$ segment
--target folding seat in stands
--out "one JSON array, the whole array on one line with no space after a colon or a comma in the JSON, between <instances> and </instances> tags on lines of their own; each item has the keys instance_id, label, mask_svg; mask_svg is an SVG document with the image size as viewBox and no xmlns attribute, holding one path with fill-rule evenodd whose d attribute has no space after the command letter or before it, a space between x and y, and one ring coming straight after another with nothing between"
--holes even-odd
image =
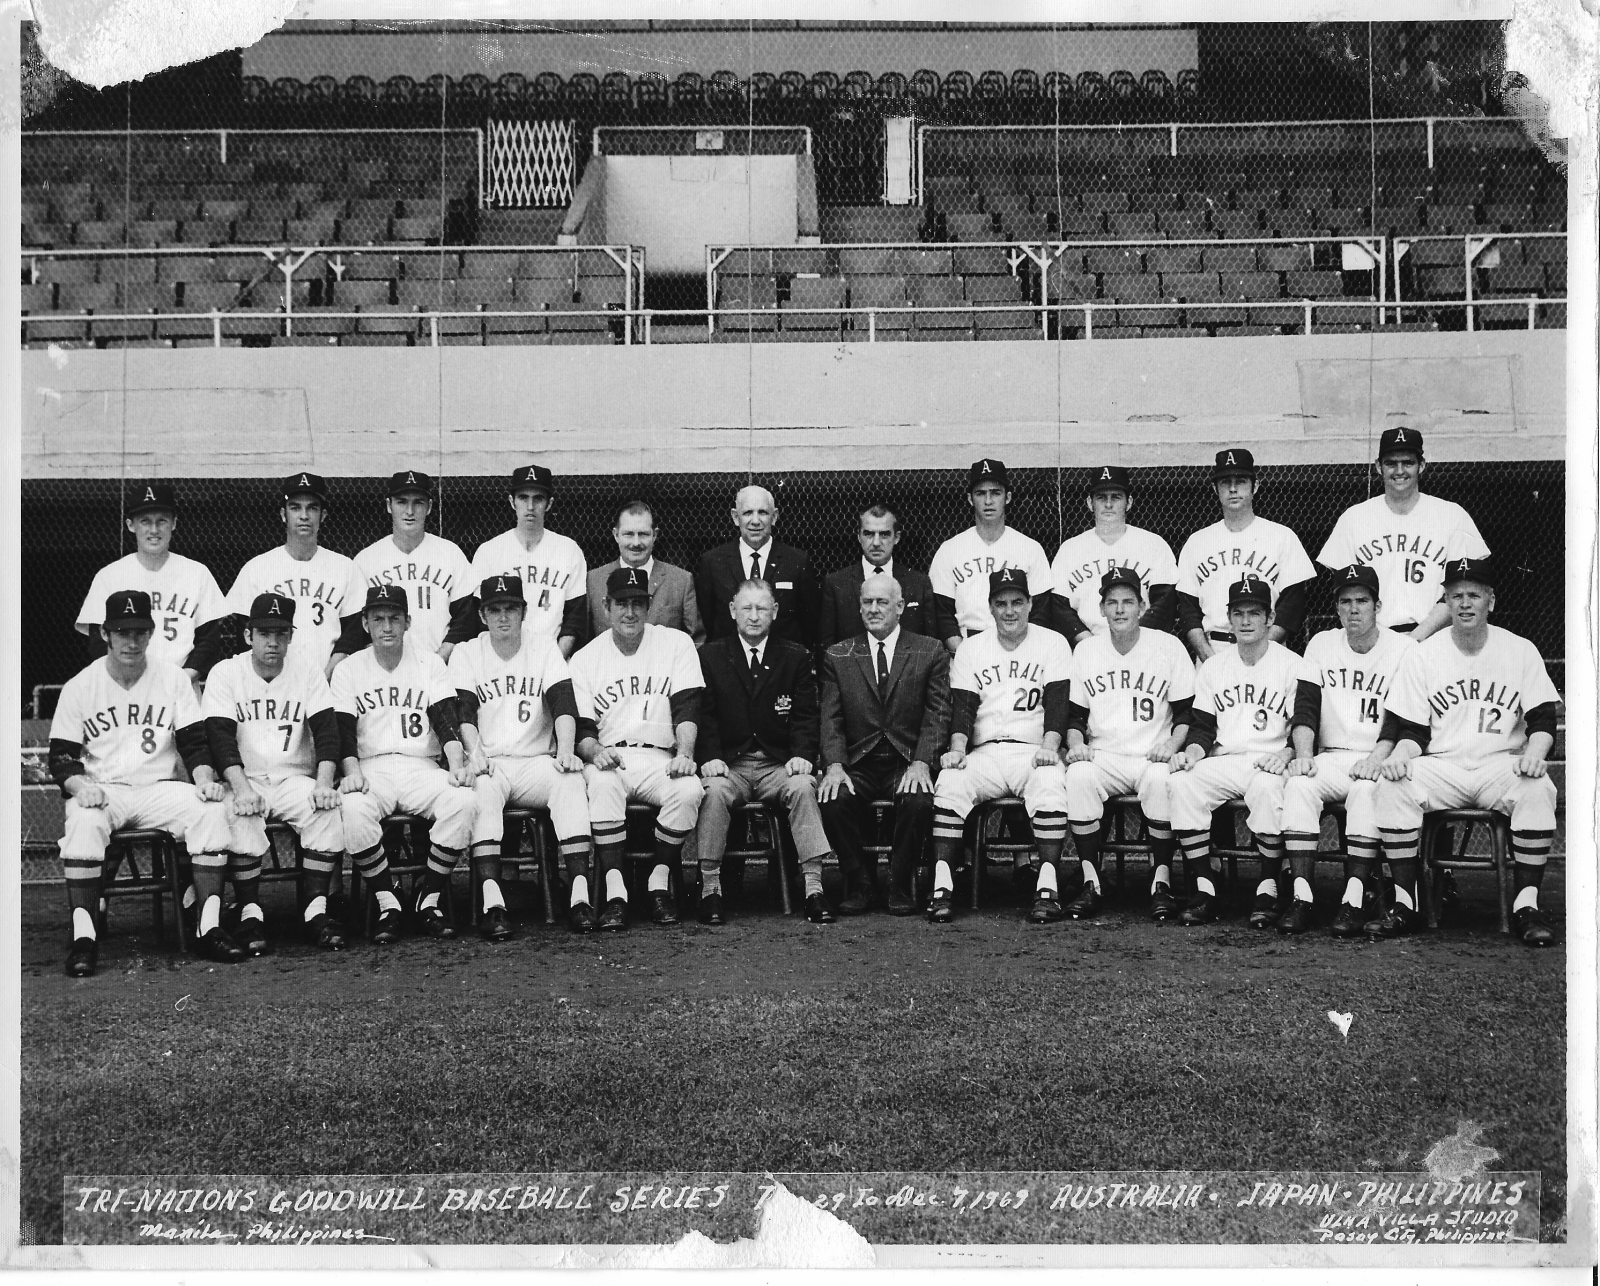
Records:
<instances>
[{"instance_id":1,"label":"folding seat in stands","mask_svg":"<svg viewBox=\"0 0 1600 1286\"><path fill-rule=\"evenodd\" d=\"M228 244L233 240L233 224L228 221L209 219L185 221L180 228L180 240L183 245L216 246Z\"/></svg>"},{"instance_id":2,"label":"folding seat in stands","mask_svg":"<svg viewBox=\"0 0 1600 1286\"><path fill-rule=\"evenodd\" d=\"M1115 239L1151 239L1156 235L1158 228L1156 212L1109 211L1106 215L1107 237Z\"/></svg>"},{"instance_id":3,"label":"folding seat in stands","mask_svg":"<svg viewBox=\"0 0 1600 1286\"><path fill-rule=\"evenodd\" d=\"M442 249L423 252L409 251L397 256L401 276L407 280L434 281L441 278L454 279L460 276L460 257L457 251Z\"/></svg>"},{"instance_id":4,"label":"folding seat in stands","mask_svg":"<svg viewBox=\"0 0 1600 1286\"><path fill-rule=\"evenodd\" d=\"M393 302L393 283L388 281L347 277L333 284L332 301L341 309L390 306Z\"/></svg>"},{"instance_id":5,"label":"folding seat in stands","mask_svg":"<svg viewBox=\"0 0 1600 1286\"><path fill-rule=\"evenodd\" d=\"M315 336L336 336L355 332L357 324L355 317L331 315L337 313L348 313L352 310L345 305L337 304L296 306L287 329L296 337Z\"/></svg>"},{"instance_id":6,"label":"folding seat in stands","mask_svg":"<svg viewBox=\"0 0 1600 1286\"><path fill-rule=\"evenodd\" d=\"M437 243L441 237L441 219L436 215L396 217L391 222L391 239L397 243Z\"/></svg>"},{"instance_id":7,"label":"folding seat in stands","mask_svg":"<svg viewBox=\"0 0 1600 1286\"><path fill-rule=\"evenodd\" d=\"M1179 207L1179 198L1175 192L1158 188L1133 191L1129 193L1129 210L1133 213L1161 213L1178 211Z\"/></svg>"},{"instance_id":8,"label":"folding seat in stands","mask_svg":"<svg viewBox=\"0 0 1600 1286\"><path fill-rule=\"evenodd\" d=\"M844 314L840 312L795 312L791 309L842 309L845 303L846 287L844 280L838 277L796 277L791 282L789 299L782 306L782 330L803 333L808 337L836 339L841 336Z\"/></svg>"},{"instance_id":9,"label":"folding seat in stands","mask_svg":"<svg viewBox=\"0 0 1600 1286\"><path fill-rule=\"evenodd\" d=\"M1339 271L1319 270L1292 270L1285 273L1285 295L1292 299L1316 299L1337 298L1343 295L1342 275Z\"/></svg>"},{"instance_id":10,"label":"folding seat in stands","mask_svg":"<svg viewBox=\"0 0 1600 1286\"><path fill-rule=\"evenodd\" d=\"M1260 246L1255 252L1257 263L1243 262L1225 265L1219 264L1219 270L1248 272L1257 270L1257 264L1261 271L1280 272L1310 270L1314 263L1314 253L1310 243L1282 243ZM1208 267L1211 263L1210 252L1208 252Z\"/></svg>"},{"instance_id":11,"label":"folding seat in stands","mask_svg":"<svg viewBox=\"0 0 1600 1286\"><path fill-rule=\"evenodd\" d=\"M905 249L898 253L898 269L909 277L920 276L950 276L952 269L952 252L948 249Z\"/></svg>"},{"instance_id":12,"label":"folding seat in stands","mask_svg":"<svg viewBox=\"0 0 1600 1286\"><path fill-rule=\"evenodd\" d=\"M1160 290L1163 297L1187 301L1213 301L1219 298L1219 278L1216 272L1164 272L1160 276Z\"/></svg>"},{"instance_id":13,"label":"folding seat in stands","mask_svg":"<svg viewBox=\"0 0 1600 1286\"><path fill-rule=\"evenodd\" d=\"M102 265L100 280L114 282L123 286L154 284L157 280L157 260L155 256L145 255L130 255L106 260Z\"/></svg>"},{"instance_id":14,"label":"folding seat in stands","mask_svg":"<svg viewBox=\"0 0 1600 1286\"><path fill-rule=\"evenodd\" d=\"M90 283L99 281L100 260L92 257L42 258L36 261L34 281L56 283Z\"/></svg>"},{"instance_id":15,"label":"folding seat in stands","mask_svg":"<svg viewBox=\"0 0 1600 1286\"><path fill-rule=\"evenodd\" d=\"M21 284L20 309L24 315L54 312L55 308L55 287L53 283L41 282L39 283L25 283Z\"/></svg>"},{"instance_id":16,"label":"folding seat in stands","mask_svg":"<svg viewBox=\"0 0 1600 1286\"><path fill-rule=\"evenodd\" d=\"M1189 240L1206 238L1208 233L1204 211L1165 211L1157 213L1158 229L1159 235L1172 240Z\"/></svg>"},{"instance_id":17,"label":"folding seat in stands","mask_svg":"<svg viewBox=\"0 0 1600 1286\"><path fill-rule=\"evenodd\" d=\"M278 221L249 218L238 220L234 225L234 243L241 245L278 245L285 243L285 225L283 221Z\"/></svg>"},{"instance_id":18,"label":"folding seat in stands","mask_svg":"<svg viewBox=\"0 0 1600 1286\"><path fill-rule=\"evenodd\" d=\"M349 215L338 223L337 240L340 244L367 245L386 243L390 240L390 219L386 216L367 213Z\"/></svg>"},{"instance_id":19,"label":"folding seat in stands","mask_svg":"<svg viewBox=\"0 0 1600 1286\"><path fill-rule=\"evenodd\" d=\"M907 279L899 276L860 275L848 278L849 304L852 309L873 308L904 308L908 302ZM883 312L874 314L872 318L861 312L852 312L852 324L858 340L866 334L870 326L877 332L909 332L912 324L909 314L904 312Z\"/></svg>"},{"instance_id":20,"label":"folding seat in stands","mask_svg":"<svg viewBox=\"0 0 1600 1286\"><path fill-rule=\"evenodd\" d=\"M169 220L176 223L190 220L199 217L198 212L200 203L193 199L182 197L172 197L153 200L150 204L148 217L157 220Z\"/></svg>"},{"instance_id":21,"label":"folding seat in stands","mask_svg":"<svg viewBox=\"0 0 1600 1286\"><path fill-rule=\"evenodd\" d=\"M1436 267L1416 270L1415 278L1419 296L1428 300L1460 300L1465 298L1466 280L1464 267Z\"/></svg>"},{"instance_id":22,"label":"folding seat in stands","mask_svg":"<svg viewBox=\"0 0 1600 1286\"><path fill-rule=\"evenodd\" d=\"M1088 273L1121 276L1136 275L1144 271L1142 251L1134 246L1129 248L1097 246L1088 248L1085 252L1085 269Z\"/></svg>"},{"instance_id":23,"label":"folding seat in stands","mask_svg":"<svg viewBox=\"0 0 1600 1286\"><path fill-rule=\"evenodd\" d=\"M1163 302L1163 297L1158 276L1142 274L1122 276L1108 275L1101 279L1101 296L1107 302L1137 304L1153 304ZM1096 311L1095 320L1097 324L1103 321L1110 325L1137 328L1147 324L1159 324L1159 321L1146 321L1164 312L1176 319L1176 310L1158 309L1138 309L1126 311Z\"/></svg>"},{"instance_id":24,"label":"folding seat in stands","mask_svg":"<svg viewBox=\"0 0 1600 1286\"><path fill-rule=\"evenodd\" d=\"M864 247L844 247L839 250L839 263L841 273L848 278L864 275L875 275L892 274L899 271L898 252L890 248Z\"/></svg>"},{"instance_id":25,"label":"folding seat in stands","mask_svg":"<svg viewBox=\"0 0 1600 1286\"><path fill-rule=\"evenodd\" d=\"M1544 264L1523 264L1485 269L1482 274L1485 293L1493 295L1509 295L1525 296L1542 294L1546 285Z\"/></svg>"},{"instance_id":26,"label":"folding seat in stands","mask_svg":"<svg viewBox=\"0 0 1600 1286\"><path fill-rule=\"evenodd\" d=\"M1208 216L1212 231L1220 237L1229 238L1245 238L1262 235L1262 219L1259 211L1246 209L1228 210L1213 209Z\"/></svg>"},{"instance_id":27,"label":"folding seat in stands","mask_svg":"<svg viewBox=\"0 0 1600 1286\"><path fill-rule=\"evenodd\" d=\"M57 291L57 310L61 312L117 312L120 304L120 290L115 282L86 283L80 282L64 282L59 285Z\"/></svg>"},{"instance_id":28,"label":"folding seat in stands","mask_svg":"<svg viewBox=\"0 0 1600 1286\"><path fill-rule=\"evenodd\" d=\"M125 226L122 222L102 221L79 222L76 226L74 236L75 243L80 246L119 246L125 244Z\"/></svg>"},{"instance_id":29,"label":"folding seat in stands","mask_svg":"<svg viewBox=\"0 0 1600 1286\"><path fill-rule=\"evenodd\" d=\"M1298 208L1286 209L1268 209L1262 213L1268 236L1279 237L1310 236L1325 233L1332 227L1337 227L1347 232L1351 231L1351 224L1346 215L1355 216L1358 211L1330 212L1335 218L1334 224L1325 223L1314 211ZM1357 219L1361 229L1365 229L1365 221Z\"/></svg>"},{"instance_id":30,"label":"folding seat in stands","mask_svg":"<svg viewBox=\"0 0 1600 1286\"><path fill-rule=\"evenodd\" d=\"M989 214L975 213L971 214L950 214L948 224L951 235L962 242L974 242L996 240L999 235Z\"/></svg>"},{"instance_id":31,"label":"folding seat in stands","mask_svg":"<svg viewBox=\"0 0 1600 1286\"><path fill-rule=\"evenodd\" d=\"M953 270L956 275L992 275L996 274L1011 275L1012 267L1007 250L998 246L956 247L952 249Z\"/></svg>"},{"instance_id":32,"label":"folding seat in stands","mask_svg":"<svg viewBox=\"0 0 1600 1286\"><path fill-rule=\"evenodd\" d=\"M1128 210L1128 194L1124 191L1115 192L1107 191L1086 191L1081 194L1080 207L1086 213L1124 212Z\"/></svg>"},{"instance_id":33,"label":"folding seat in stands","mask_svg":"<svg viewBox=\"0 0 1600 1286\"><path fill-rule=\"evenodd\" d=\"M137 247L151 247L179 243L178 224L175 220L141 220L127 225L127 245Z\"/></svg>"},{"instance_id":34,"label":"folding seat in stands","mask_svg":"<svg viewBox=\"0 0 1600 1286\"><path fill-rule=\"evenodd\" d=\"M1146 272L1169 273L1189 273L1202 271L1202 249L1199 245L1149 246L1144 250L1144 263Z\"/></svg>"},{"instance_id":35,"label":"folding seat in stands","mask_svg":"<svg viewBox=\"0 0 1600 1286\"><path fill-rule=\"evenodd\" d=\"M24 223L21 232L21 244L25 246L53 248L72 244L72 224L63 223Z\"/></svg>"},{"instance_id":36,"label":"folding seat in stands","mask_svg":"<svg viewBox=\"0 0 1600 1286\"><path fill-rule=\"evenodd\" d=\"M581 276L577 278L577 297L586 307L595 308L621 309L625 303L625 279L619 275Z\"/></svg>"},{"instance_id":37,"label":"folding seat in stands","mask_svg":"<svg viewBox=\"0 0 1600 1286\"><path fill-rule=\"evenodd\" d=\"M399 275L399 264L396 255L385 250L368 253L341 253L338 260L342 267L342 280L391 280Z\"/></svg>"},{"instance_id":38,"label":"folding seat in stands","mask_svg":"<svg viewBox=\"0 0 1600 1286\"><path fill-rule=\"evenodd\" d=\"M461 279L508 279L519 274L519 253L515 251L498 251L466 250L461 253ZM532 272L523 272L524 277L536 275ZM528 256L535 261L539 256Z\"/></svg>"},{"instance_id":39,"label":"folding seat in stands","mask_svg":"<svg viewBox=\"0 0 1600 1286\"><path fill-rule=\"evenodd\" d=\"M1424 207L1427 228L1430 233L1474 234L1480 230L1476 210L1469 206L1447 206L1439 205Z\"/></svg>"},{"instance_id":40,"label":"folding seat in stands","mask_svg":"<svg viewBox=\"0 0 1600 1286\"><path fill-rule=\"evenodd\" d=\"M949 277L922 276L909 278L911 303L919 309L953 309L966 303L961 280ZM918 311L913 318L915 332L939 338L953 338L970 336L972 322L972 313L964 308L957 311Z\"/></svg>"},{"instance_id":41,"label":"folding seat in stands","mask_svg":"<svg viewBox=\"0 0 1600 1286\"><path fill-rule=\"evenodd\" d=\"M312 245L331 244L336 240L337 220L330 212L315 216L288 220L285 225L285 240L292 245Z\"/></svg>"},{"instance_id":42,"label":"folding seat in stands","mask_svg":"<svg viewBox=\"0 0 1600 1286\"><path fill-rule=\"evenodd\" d=\"M1494 201L1483 206L1481 223L1484 230L1510 231L1531 229L1533 219L1532 204L1527 202L1508 202Z\"/></svg>"},{"instance_id":43,"label":"folding seat in stands","mask_svg":"<svg viewBox=\"0 0 1600 1286\"><path fill-rule=\"evenodd\" d=\"M454 284L454 300L457 307L466 308L484 307L490 309L510 308L518 296L512 278L471 278L458 280ZM548 294L539 295L539 308L545 307L552 296ZM433 283L405 283L422 291ZM532 293L524 289L525 301L533 297ZM415 300L420 303L420 296L414 296ZM531 283L522 283L526 289ZM571 298L568 290L566 297Z\"/></svg>"}]
</instances>

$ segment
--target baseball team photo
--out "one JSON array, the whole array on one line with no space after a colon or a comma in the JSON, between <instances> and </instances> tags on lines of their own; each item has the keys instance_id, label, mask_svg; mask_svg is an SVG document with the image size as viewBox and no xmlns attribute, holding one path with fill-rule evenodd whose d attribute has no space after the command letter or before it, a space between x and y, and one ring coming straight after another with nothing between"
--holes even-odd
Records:
<instances>
[{"instance_id":1,"label":"baseball team photo","mask_svg":"<svg viewBox=\"0 0 1600 1286\"><path fill-rule=\"evenodd\" d=\"M1568 426L1567 226L1568 144L1539 125L1500 20L1138 24L766 19L322 20L312 11L246 47L104 87L56 69L49 25L21 24L21 435L20 1254L52 1245L189 1246L197 1264L245 1266L243 1246L651 1245L758 1238L776 1191L811 1206L820 1264L939 1263L938 1248L1151 1243L1395 1250L1401 1264L1468 1264L1485 1242L1532 1264L1586 1263L1594 1251L1569 1104L1591 1074L1569 1064L1569 953L1592 949L1593 838L1566 769L1593 765L1592 654L1569 652Z\"/></svg>"}]
</instances>

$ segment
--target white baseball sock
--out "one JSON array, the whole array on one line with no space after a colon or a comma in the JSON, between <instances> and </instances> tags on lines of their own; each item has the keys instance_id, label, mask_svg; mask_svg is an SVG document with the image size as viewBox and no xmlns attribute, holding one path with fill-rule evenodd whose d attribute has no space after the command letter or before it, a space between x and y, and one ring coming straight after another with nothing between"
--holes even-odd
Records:
<instances>
[{"instance_id":1,"label":"white baseball sock","mask_svg":"<svg viewBox=\"0 0 1600 1286\"><path fill-rule=\"evenodd\" d=\"M1356 877L1348 877L1342 901L1346 904L1359 909L1363 905L1364 893L1363 881Z\"/></svg>"},{"instance_id":2,"label":"white baseball sock","mask_svg":"<svg viewBox=\"0 0 1600 1286\"><path fill-rule=\"evenodd\" d=\"M1084 882L1093 886L1098 893L1100 887L1099 873L1091 862L1080 860Z\"/></svg>"},{"instance_id":3,"label":"white baseball sock","mask_svg":"<svg viewBox=\"0 0 1600 1286\"><path fill-rule=\"evenodd\" d=\"M1155 866L1152 876L1152 893L1157 885L1164 884L1170 886L1171 874L1169 866L1165 864Z\"/></svg>"},{"instance_id":4,"label":"white baseball sock","mask_svg":"<svg viewBox=\"0 0 1600 1286\"><path fill-rule=\"evenodd\" d=\"M502 892L496 880L492 879L485 879L482 888L483 911L498 908L504 909L505 904Z\"/></svg>"},{"instance_id":5,"label":"white baseball sock","mask_svg":"<svg viewBox=\"0 0 1600 1286\"><path fill-rule=\"evenodd\" d=\"M392 891L382 890L375 893L376 900L381 913L397 912L402 909L398 898Z\"/></svg>"},{"instance_id":6,"label":"white baseball sock","mask_svg":"<svg viewBox=\"0 0 1600 1286\"><path fill-rule=\"evenodd\" d=\"M605 884L607 900L627 900L627 890L621 869L612 869L605 872Z\"/></svg>"},{"instance_id":7,"label":"white baseball sock","mask_svg":"<svg viewBox=\"0 0 1600 1286\"><path fill-rule=\"evenodd\" d=\"M73 929L75 938L97 939L97 932L93 916L87 908L73 908Z\"/></svg>"},{"instance_id":8,"label":"white baseball sock","mask_svg":"<svg viewBox=\"0 0 1600 1286\"><path fill-rule=\"evenodd\" d=\"M1538 908L1538 888L1530 885L1517 892L1513 907L1514 912L1529 908Z\"/></svg>"},{"instance_id":9,"label":"white baseball sock","mask_svg":"<svg viewBox=\"0 0 1600 1286\"><path fill-rule=\"evenodd\" d=\"M200 912L199 929L199 935L203 937L212 930L218 928L220 924L221 898L216 895L212 895L205 899Z\"/></svg>"},{"instance_id":10,"label":"white baseball sock","mask_svg":"<svg viewBox=\"0 0 1600 1286\"><path fill-rule=\"evenodd\" d=\"M322 895L318 895L309 900L304 912L304 920L308 923L318 916L326 914L327 906L327 898Z\"/></svg>"},{"instance_id":11,"label":"white baseball sock","mask_svg":"<svg viewBox=\"0 0 1600 1286\"><path fill-rule=\"evenodd\" d=\"M589 899L588 881L586 876L578 875L573 878L570 894L570 905L575 906L588 903Z\"/></svg>"},{"instance_id":12,"label":"white baseball sock","mask_svg":"<svg viewBox=\"0 0 1600 1286\"><path fill-rule=\"evenodd\" d=\"M1053 897L1059 893L1055 863L1041 863L1036 889L1036 893L1040 895L1048 893Z\"/></svg>"},{"instance_id":13,"label":"white baseball sock","mask_svg":"<svg viewBox=\"0 0 1600 1286\"><path fill-rule=\"evenodd\" d=\"M668 866L664 864L658 864L652 868L647 884L648 892L666 892L670 887L670 871Z\"/></svg>"},{"instance_id":14,"label":"white baseball sock","mask_svg":"<svg viewBox=\"0 0 1600 1286\"><path fill-rule=\"evenodd\" d=\"M944 860L937 860L935 866L934 886L935 892L944 891L953 892L953 875L949 863Z\"/></svg>"},{"instance_id":15,"label":"white baseball sock","mask_svg":"<svg viewBox=\"0 0 1600 1286\"><path fill-rule=\"evenodd\" d=\"M1295 877L1293 885L1294 899L1308 903L1313 902L1313 893L1309 881L1302 877Z\"/></svg>"}]
</instances>

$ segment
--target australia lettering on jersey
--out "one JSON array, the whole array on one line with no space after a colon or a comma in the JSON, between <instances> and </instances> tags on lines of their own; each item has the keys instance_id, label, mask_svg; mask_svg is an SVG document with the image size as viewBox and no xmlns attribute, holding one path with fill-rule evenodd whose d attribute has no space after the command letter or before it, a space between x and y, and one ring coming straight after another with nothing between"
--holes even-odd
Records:
<instances>
[{"instance_id":1,"label":"australia lettering on jersey","mask_svg":"<svg viewBox=\"0 0 1600 1286\"><path fill-rule=\"evenodd\" d=\"M503 676L491 676L474 685L474 692L480 704L486 704L496 699L511 697L542 697L544 689L540 677L508 673Z\"/></svg>"},{"instance_id":2,"label":"australia lettering on jersey","mask_svg":"<svg viewBox=\"0 0 1600 1286\"><path fill-rule=\"evenodd\" d=\"M546 567L511 565L509 571L522 577L526 584L539 585L561 589L565 588L571 579L571 571L562 572L553 567Z\"/></svg>"},{"instance_id":3,"label":"australia lettering on jersey","mask_svg":"<svg viewBox=\"0 0 1600 1286\"><path fill-rule=\"evenodd\" d=\"M305 718L302 703L297 700L276 699L271 697L258 698L235 702L236 722L261 721L279 723L298 723Z\"/></svg>"},{"instance_id":4,"label":"australia lettering on jersey","mask_svg":"<svg viewBox=\"0 0 1600 1286\"><path fill-rule=\"evenodd\" d=\"M1408 538L1402 533L1389 533L1363 542L1355 548L1355 563L1366 565L1387 554L1419 555L1443 568L1446 561L1446 548L1425 535L1418 535Z\"/></svg>"},{"instance_id":5,"label":"australia lettering on jersey","mask_svg":"<svg viewBox=\"0 0 1600 1286\"><path fill-rule=\"evenodd\" d=\"M1095 697L1117 689L1148 694L1159 699L1167 699L1171 686L1167 679L1140 671L1121 669L1107 671L1083 677L1080 682L1088 697Z\"/></svg>"},{"instance_id":6,"label":"australia lettering on jersey","mask_svg":"<svg viewBox=\"0 0 1600 1286\"><path fill-rule=\"evenodd\" d=\"M342 603L342 590L336 591L334 587L322 581L313 582L311 578L306 577L296 578L291 577L277 581L271 586L269 591L300 600L320 600L336 607Z\"/></svg>"},{"instance_id":7,"label":"australia lettering on jersey","mask_svg":"<svg viewBox=\"0 0 1600 1286\"><path fill-rule=\"evenodd\" d=\"M386 688L381 686L368 689L355 695L355 702L358 716L363 716L374 710L386 707L404 709L427 710L428 703L425 689L410 689L392 685Z\"/></svg>"},{"instance_id":8,"label":"australia lettering on jersey","mask_svg":"<svg viewBox=\"0 0 1600 1286\"><path fill-rule=\"evenodd\" d=\"M1390 683L1389 676L1380 672L1344 667L1325 667L1320 671L1324 687L1374 694L1381 697L1387 697Z\"/></svg>"},{"instance_id":9,"label":"australia lettering on jersey","mask_svg":"<svg viewBox=\"0 0 1600 1286\"><path fill-rule=\"evenodd\" d=\"M177 615L194 618L198 610L198 600L191 600L188 596L171 593L164 593L159 590L150 590L150 595L153 615Z\"/></svg>"},{"instance_id":10,"label":"australia lettering on jersey","mask_svg":"<svg viewBox=\"0 0 1600 1286\"><path fill-rule=\"evenodd\" d=\"M173 718L165 705L158 707L148 704L130 703L124 707L113 705L89 715L83 722L83 741L85 745L96 737L122 727L139 727L144 726L174 728ZM119 712L126 709L125 719Z\"/></svg>"},{"instance_id":11,"label":"australia lettering on jersey","mask_svg":"<svg viewBox=\"0 0 1600 1286\"><path fill-rule=\"evenodd\" d=\"M597 713L604 713L617 703L634 696L671 695L672 685L670 676L639 676L635 675L609 683L594 694L594 705Z\"/></svg>"},{"instance_id":12,"label":"australia lettering on jersey","mask_svg":"<svg viewBox=\"0 0 1600 1286\"><path fill-rule=\"evenodd\" d=\"M1013 679L1021 679L1036 683L1041 682L1043 677L1043 661L1035 661L1026 665L1020 664L1015 658L1008 662L998 662L975 672L974 677L980 691L986 687Z\"/></svg>"},{"instance_id":13,"label":"australia lettering on jersey","mask_svg":"<svg viewBox=\"0 0 1600 1286\"><path fill-rule=\"evenodd\" d=\"M1142 584L1148 584L1151 577L1151 571L1136 560L1118 558L1112 555L1079 565L1068 573L1066 589L1070 592L1087 582L1096 582L1113 567L1127 567L1138 573Z\"/></svg>"},{"instance_id":14,"label":"australia lettering on jersey","mask_svg":"<svg viewBox=\"0 0 1600 1286\"><path fill-rule=\"evenodd\" d=\"M951 572L955 584L959 585L976 576L986 576L993 572L1016 566L1007 559L989 556L968 559L952 566Z\"/></svg>"},{"instance_id":15,"label":"australia lettering on jersey","mask_svg":"<svg viewBox=\"0 0 1600 1286\"><path fill-rule=\"evenodd\" d=\"M1512 692L1507 685L1476 679L1458 679L1430 693L1428 703L1436 716L1443 717L1452 708L1465 702L1482 702L1503 708L1515 715L1523 713L1520 690Z\"/></svg>"},{"instance_id":16,"label":"australia lettering on jersey","mask_svg":"<svg viewBox=\"0 0 1600 1286\"><path fill-rule=\"evenodd\" d=\"M430 584L440 587L448 596L454 588L454 577L446 569L426 564L409 563L397 563L378 572L369 574L367 580L372 584Z\"/></svg>"},{"instance_id":17,"label":"australia lettering on jersey","mask_svg":"<svg viewBox=\"0 0 1600 1286\"><path fill-rule=\"evenodd\" d=\"M1263 708L1276 713L1287 719L1290 715L1286 694L1282 691L1244 682L1216 690L1214 697L1216 708L1220 711L1243 706Z\"/></svg>"},{"instance_id":18,"label":"australia lettering on jersey","mask_svg":"<svg viewBox=\"0 0 1600 1286\"><path fill-rule=\"evenodd\" d=\"M1236 569L1251 569L1260 577L1275 586L1281 569L1278 563L1270 560L1269 556L1260 550L1245 550L1237 546L1202 559L1196 566L1196 578L1202 584L1214 573Z\"/></svg>"}]
</instances>

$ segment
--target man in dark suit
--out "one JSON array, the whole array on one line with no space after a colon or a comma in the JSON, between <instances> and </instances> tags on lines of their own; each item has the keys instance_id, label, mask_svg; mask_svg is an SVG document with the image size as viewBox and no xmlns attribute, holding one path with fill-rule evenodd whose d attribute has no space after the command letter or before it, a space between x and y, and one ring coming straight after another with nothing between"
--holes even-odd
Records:
<instances>
[{"instance_id":1,"label":"man in dark suit","mask_svg":"<svg viewBox=\"0 0 1600 1286\"><path fill-rule=\"evenodd\" d=\"M822 893L821 866L830 848L820 820L812 777L818 737L816 684L808 648L772 633L777 604L766 582L748 580L735 592L729 617L737 628L732 636L709 641L699 654L705 685L697 747L705 793L698 821L698 852L702 877L701 922L723 923L720 874L732 808L754 799L785 806L805 882L807 918L816 923L831 923L835 919Z\"/></svg>"},{"instance_id":2,"label":"man in dark suit","mask_svg":"<svg viewBox=\"0 0 1600 1286\"><path fill-rule=\"evenodd\" d=\"M898 514L880 501L863 510L859 516L858 540L863 557L829 574L824 581L818 645L825 649L834 643L860 633L865 627L860 611L860 590L866 576L879 572L896 578L905 600L899 627L909 633L931 636L935 635L932 587L927 575L894 559L894 550L900 539Z\"/></svg>"},{"instance_id":3,"label":"man in dark suit","mask_svg":"<svg viewBox=\"0 0 1600 1286\"><path fill-rule=\"evenodd\" d=\"M824 654L821 693L821 750L826 772L818 791L824 825L845 873L847 895L839 907L842 914L871 910L877 863L862 850L861 834L873 799L891 797L896 801L888 910L904 916L916 912L912 886L915 863L932 828L932 779L947 740L949 720L949 655L940 640L906 631L902 625L903 592L894 578L879 573L863 581L858 605L867 632L830 646Z\"/></svg>"},{"instance_id":4,"label":"man in dark suit","mask_svg":"<svg viewBox=\"0 0 1600 1286\"><path fill-rule=\"evenodd\" d=\"M772 629L776 636L810 646L815 642L819 611L820 589L807 552L776 541L773 537L778 511L771 493L754 484L740 490L731 514L740 539L708 550L702 557L695 578L700 610L710 640L725 637L736 632L728 607L740 585L747 579L762 580L770 586L777 604L777 619Z\"/></svg>"},{"instance_id":5,"label":"man in dark suit","mask_svg":"<svg viewBox=\"0 0 1600 1286\"><path fill-rule=\"evenodd\" d=\"M649 577L650 597L647 624L667 626L688 634L697 648L706 641L692 576L685 570L652 556L658 533L652 507L643 500L631 500L621 507L613 532L620 558L590 570L586 581L593 639L611 628L607 606L607 578L612 571L623 566L642 569Z\"/></svg>"}]
</instances>

